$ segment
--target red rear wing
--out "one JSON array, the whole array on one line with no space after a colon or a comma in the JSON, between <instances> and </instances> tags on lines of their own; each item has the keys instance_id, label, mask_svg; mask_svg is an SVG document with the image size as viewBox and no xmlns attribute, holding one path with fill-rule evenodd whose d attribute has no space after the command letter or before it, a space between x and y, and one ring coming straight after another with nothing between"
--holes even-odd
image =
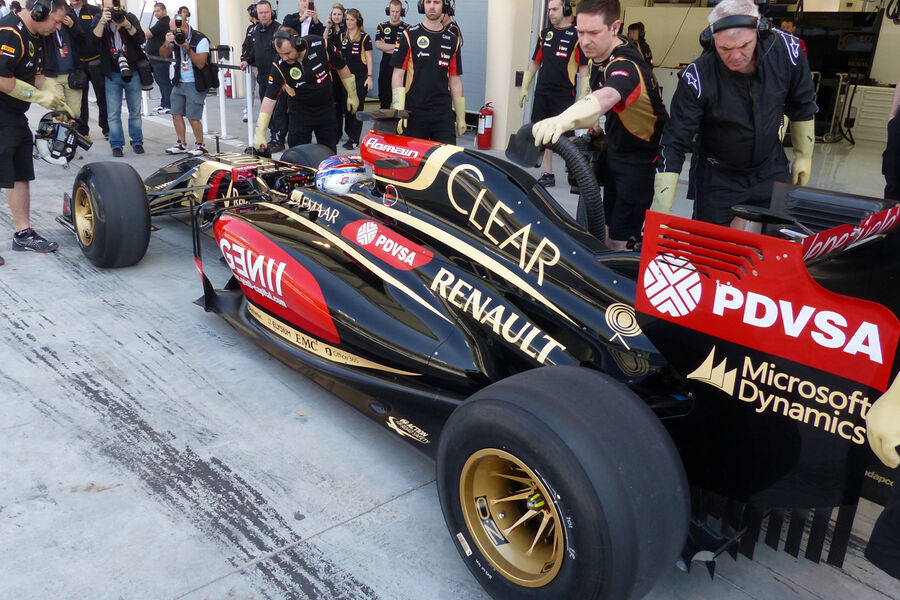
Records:
<instances>
[{"instance_id":1,"label":"red rear wing","mask_svg":"<svg viewBox=\"0 0 900 600\"><path fill-rule=\"evenodd\" d=\"M891 311L879 304L830 292L814 281L804 265L804 247L798 243L651 211L647 213L635 307L640 313L771 355L780 357L884 391L888 385L900 331L900 323Z\"/></svg>"}]
</instances>

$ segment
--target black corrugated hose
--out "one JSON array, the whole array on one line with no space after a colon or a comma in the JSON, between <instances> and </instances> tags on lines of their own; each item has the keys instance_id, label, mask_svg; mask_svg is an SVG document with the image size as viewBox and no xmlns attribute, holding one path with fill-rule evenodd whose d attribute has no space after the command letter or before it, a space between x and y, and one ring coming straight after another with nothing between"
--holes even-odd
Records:
<instances>
[{"instance_id":1,"label":"black corrugated hose","mask_svg":"<svg viewBox=\"0 0 900 600\"><path fill-rule=\"evenodd\" d=\"M598 184L586 159L570 140L562 137L555 143L546 146L563 158L570 173L577 181L580 195L586 211L588 231L604 244L606 242L605 233L605 216L602 195Z\"/></svg>"}]
</instances>

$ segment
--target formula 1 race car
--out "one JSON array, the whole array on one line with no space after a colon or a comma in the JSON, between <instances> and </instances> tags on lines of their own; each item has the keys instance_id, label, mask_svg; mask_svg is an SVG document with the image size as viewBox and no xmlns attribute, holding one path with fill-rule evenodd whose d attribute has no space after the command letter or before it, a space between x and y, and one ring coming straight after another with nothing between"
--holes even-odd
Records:
<instances>
[{"instance_id":1,"label":"formula 1 race car","mask_svg":"<svg viewBox=\"0 0 900 600\"><path fill-rule=\"evenodd\" d=\"M279 161L237 153L181 158L142 181L127 164L95 163L82 167L60 218L95 265L114 267L137 263L147 250L151 216L182 213L193 219L196 258L203 282L202 304L290 366L297 368L436 461L438 493L449 532L469 570L494 599L621 599L642 597L675 561L712 560L722 552L751 556L765 524L765 542L777 549L786 526L785 552L841 565L866 467L865 414L896 372L897 312L898 208L886 202L784 186L771 209L743 208L742 216L764 225L767 236L650 212L640 253L606 250L601 195L578 151L564 140L554 145L578 181L586 223L576 222L524 169L486 153L395 135L396 111L379 111L359 150L372 175L339 190L316 187L316 167L330 154L318 145L292 148ZM199 232L209 229L234 276L218 290L204 273ZM508 157L533 166L533 142L523 130L511 140Z\"/></svg>"}]
</instances>

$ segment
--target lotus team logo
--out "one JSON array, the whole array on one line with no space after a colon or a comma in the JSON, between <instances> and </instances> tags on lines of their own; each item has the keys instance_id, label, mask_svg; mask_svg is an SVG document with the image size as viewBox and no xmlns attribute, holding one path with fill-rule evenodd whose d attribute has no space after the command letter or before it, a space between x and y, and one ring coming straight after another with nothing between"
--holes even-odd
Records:
<instances>
[{"instance_id":1,"label":"lotus team logo","mask_svg":"<svg viewBox=\"0 0 900 600\"><path fill-rule=\"evenodd\" d=\"M670 254L663 254L650 262L644 274L643 281L644 290L650 303L661 313L677 317L685 316L695 309L700 299L702 291L701 279L695 268L688 260L676 257Z\"/></svg>"},{"instance_id":2,"label":"lotus team logo","mask_svg":"<svg viewBox=\"0 0 900 600\"><path fill-rule=\"evenodd\" d=\"M552 31L548 31L545 37L545 40L548 41L552 40L553 36L553 32Z\"/></svg>"},{"instance_id":3,"label":"lotus team logo","mask_svg":"<svg viewBox=\"0 0 900 600\"><path fill-rule=\"evenodd\" d=\"M378 232L378 226L373 222L369 221L362 224L359 229L356 236L357 242L362 246L367 246L373 242Z\"/></svg>"},{"instance_id":4,"label":"lotus team logo","mask_svg":"<svg viewBox=\"0 0 900 600\"><path fill-rule=\"evenodd\" d=\"M428 47L430 42L428 38L425 36L419 36L416 43L419 48L424 49Z\"/></svg>"},{"instance_id":5,"label":"lotus team logo","mask_svg":"<svg viewBox=\"0 0 900 600\"><path fill-rule=\"evenodd\" d=\"M384 30L384 34L387 35L391 33L391 28L389 27L385 27Z\"/></svg>"},{"instance_id":6,"label":"lotus team logo","mask_svg":"<svg viewBox=\"0 0 900 600\"><path fill-rule=\"evenodd\" d=\"M301 78L302 74L300 68L296 67L292 67L289 72L289 73L291 77L292 78L296 80Z\"/></svg>"}]
</instances>

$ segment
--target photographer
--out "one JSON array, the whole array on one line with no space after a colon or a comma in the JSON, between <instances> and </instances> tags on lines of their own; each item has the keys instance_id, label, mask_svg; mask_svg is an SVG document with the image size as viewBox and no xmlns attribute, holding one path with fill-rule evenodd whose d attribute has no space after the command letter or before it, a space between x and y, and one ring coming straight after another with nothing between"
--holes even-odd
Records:
<instances>
[{"instance_id":1,"label":"photographer","mask_svg":"<svg viewBox=\"0 0 900 600\"><path fill-rule=\"evenodd\" d=\"M177 139L176 143L165 151L171 154L187 153L195 156L207 153L203 140L202 116L207 92L210 88L218 87L218 81L215 70L209 63L210 44L208 38L202 33L191 28L186 17L182 17L182 13L175 16L171 24L173 29L165 35L166 43L160 49L161 58L174 57L176 69L173 79L174 86L171 94L173 123L176 131ZM195 138L195 143L190 152L185 145L185 125L183 116L187 117Z\"/></svg>"},{"instance_id":2,"label":"photographer","mask_svg":"<svg viewBox=\"0 0 900 600\"><path fill-rule=\"evenodd\" d=\"M61 25L51 34L43 38L44 54L43 73L47 80L47 85L55 86L58 94L64 96L66 103L72 110L72 115L76 120L80 119L80 110L83 91L87 87L88 79L87 74L81 67L79 56L78 47L83 44L84 32L77 20L77 16L70 9L64 17Z\"/></svg>"},{"instance_id":3,"label":"photographer","mask_svg":"<svg viewBox=\"0 0 900 600\"><path fill-rule=\"evenodd\" d=\"M55 252L59 244L45 239L30 227L30 181L34 179L33 157L33 138L25 114L34 102L52 110L69 110L64 101L52 86L37 88L35 84L39 65L37 60L33 60L35 51L41 47L41 36L51 35L66 15L67 5L63 0L28 0L28 9L16 14L10 14L0 20L0 83L0 128L4 134L0 138L0 188L5 189L15 232L12 243L13 251ZM47 13L44 19L37 21L33 18L31 10L36 2L41 2L41 7Z\"/></svg>"},{"instance_id":4,"label":"photographer","mask_svg":"<svg viewBox=\"0 0 900 600\"><path fill-rule=\"evenodd\" d=\"M75 15L76 27L84 34L74 40L78 52L82 70L86 73L89 83L93 87L96 98L98 113L98 121L103 137L108 139L109 129L107 116L105 82L100 62L100 40L91 33L95 22L94 19L99 17L101 11L98 7L86 4L81 0L70 0L71 12ZM89 136L89 114L88 89L86 84L82 94L80 109L81 118L78 125L78 132L85 136Z\"/></svg>"},{"instance_id":5,"label":"photographer","mask_svg":"<svg viewBox=\"0 0 900 600\"><path fill-rule=\"evenodd\" d=\"M141 80L137 75L138 63L146 58L140 45L146 41L138 19L134 14L125 12L118 0L103 0L103 9L93 29L93 35L100 39L100 51L101 69L105 76L106 98L110 131L109 140L113 157L122 157L125 140L121 117L122 97L124 92L129 115L128 130L132 148L136 154L144 154L141 113Z\"/></svg>"},{"instance_id":6,"label":"photographer","mask_svg":"<svg viewBox=\"0 0 900 600\"><path fill-rule=\"evenodd\" d=\"M315 5L313 0L299 0L298 5L298 12L286 15L283 20L283 26L293 28L300 36L314 35L326 37L325 27L319 20Z\"/></svg>"},{"instance_id":7,"label":"photographer","mask_svg":"<svg viewBox=\"0 0 900 600\"><path fill-rule=\"evenodd\" d=\"M153 17L157 20L152 26L144 30L147 40L145 47L148 57L160 57L160 48L164 45L166 35L170 29L170 21L165 4L156 1L153 11ZM163 61L152 61L153 76L160 90L161 97L160 105L153 109L157 114L167 114L171 112L171 102L170 98L173 85L170 76L170 63Z\"/></svg>"}]
</instances>

